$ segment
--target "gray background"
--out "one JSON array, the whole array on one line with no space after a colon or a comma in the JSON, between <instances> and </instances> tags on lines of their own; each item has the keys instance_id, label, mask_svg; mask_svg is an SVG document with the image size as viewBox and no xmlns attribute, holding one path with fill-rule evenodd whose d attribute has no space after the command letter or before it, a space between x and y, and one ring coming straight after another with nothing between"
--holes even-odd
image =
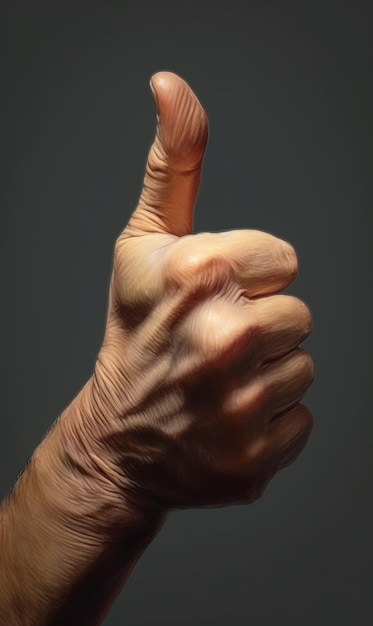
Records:
<instances>
[{"instance_id":1,"label":"gray background","mask_svg":"<svg viewBox=\"0 0 373 626\"><path fill-rule=\"evenodd\" d=\"M154 133L155 112L147 82L154 71L165 69L177 72L191 84L209 114L210 136L195 220L195 231L258 227L291 241L299 254L300 274L290 291L307 301L313 312L315 330L306 344L316 364L316 381L305 399L316 421L308 446L296 463L276 476L260 501L250 506L175 512L143 556L105 620L105 625L211 624L361 625L372 621L372 522L371 501L373 419L371 410L372 298L371 259L372 233L372 53L373 13L360 2L230 2L9 2L2 10L8 29L5 86L4 198L1 207L1 444L1 496L7 492L14 477L53 421L89 378L103 335L114 240L134 210L141 186L146 154Z\"/></svg>"}]
</instances>

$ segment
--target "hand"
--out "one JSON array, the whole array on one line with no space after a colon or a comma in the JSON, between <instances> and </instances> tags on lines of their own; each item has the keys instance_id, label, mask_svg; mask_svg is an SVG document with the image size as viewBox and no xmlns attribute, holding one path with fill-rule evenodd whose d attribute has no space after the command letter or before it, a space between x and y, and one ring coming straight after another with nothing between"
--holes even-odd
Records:
<instances>
[{"instance_id":1,"label":"hand","mask_svg":"<svg viewBox=\"0 0 373 626\"><path fill-rule=\"evenodd\" d=\"M116 242L105 337L96 362L90 401L96 418L86 428L93 434L90 449L108 476L136 501L149 499L166 509L248 503L259 497L274 474L294 460L305 445L312 427L312 416L300 401L313 379L313 363L305 351L297 347L311 331L310 311L299 299L278 293L292 282L297 272L296 254L289 244L266 233L250 230L192 234L193 211L199 183L202 159L207 140L207 118L195 95L181 78L166 71L152 76L151 85L157 108L157 133L149 154L143 188L138 206Z\"/></svg>"}]
</instances>

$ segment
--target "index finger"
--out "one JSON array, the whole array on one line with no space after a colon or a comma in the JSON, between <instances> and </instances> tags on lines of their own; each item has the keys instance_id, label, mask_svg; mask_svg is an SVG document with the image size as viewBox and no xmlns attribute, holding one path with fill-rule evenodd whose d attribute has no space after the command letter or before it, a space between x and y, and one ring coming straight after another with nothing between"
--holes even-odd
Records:
<instances>
[{"instance_id":1,"label":"index finger","mask_svg":"<svg viewBox=\"0 0 373 626\"><path fill-rule=\"evenodd\" d=\"M251 297L276 293L286 288L295 278L298 272L298 264L296 252L289 243L263 231L238 229L217 233L218 237L220 252L230 264L237 282L244 288Z\"/></svg>"}]
</instances>

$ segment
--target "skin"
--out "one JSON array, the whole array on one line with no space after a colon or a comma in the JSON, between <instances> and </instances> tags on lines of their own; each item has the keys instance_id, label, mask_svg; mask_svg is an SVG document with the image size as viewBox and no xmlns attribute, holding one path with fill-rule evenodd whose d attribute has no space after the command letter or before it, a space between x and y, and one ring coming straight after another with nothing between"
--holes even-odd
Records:
<instances>
[{"instance_id":1,"label":"skin","mask_svg":"<svg viewBox=\"0 0 373 626\"><path fill-rule=\"evenodd\" d=\"M313 364L308 354L298 346L311 331L311 315L304 302L281 293L297 275L297 257L290 244L263 232L251 230L193 234L193 214L208 131L206 113L188 85L175 74L164 72L152 76L151 86L157 109L157 133L149 154L140 202L116 242L104 339L95 364L93 375L37 448L28 465L1 507L0 623L10 625L100 624L135 564L173 509L250 503L259 498L275 473L295 460L303 448L312 429L312 415L300 402L313 379Z\"/></svg>"}]
</instances>

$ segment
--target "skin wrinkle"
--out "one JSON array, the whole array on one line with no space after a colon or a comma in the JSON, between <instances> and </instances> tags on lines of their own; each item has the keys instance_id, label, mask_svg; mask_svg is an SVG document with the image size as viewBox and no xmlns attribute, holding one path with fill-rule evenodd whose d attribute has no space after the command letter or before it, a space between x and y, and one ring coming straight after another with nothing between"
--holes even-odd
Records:
<instances>
[{"instance_id":1,"label":"skin wrinkle","mask_svg":"<svg viewBox=\"0 0 373 626\"><path fill-rule=\"evenodd\" d=\"M252 447L256 450L263 450L263 440L259 425L264 412L268 415L272 405L282 407L291 395L297 398L310 382L312 374L307 368L299 368L294 348L308 332L295 301L274 300L278 290L288 286L297 273L297 260L295 252L289 244L261 231L233 231L222 233L199 233L192 236L190 223L181 221L190 218L189 195L182 193L180 185L189 181L175 173L173 155L177 153L177 161L182 172L200 163L207 138L207 120L197 100L184 84L175 82L165 96L162 90L168 82L167 72L159 78L157 92L158 125L155 140L150 151L140 202L118 247L117 279L118 299L133 311L133 320L138 315L139 325L132 325L132 352L126 357L126 372L133 370L130 403L121 423L125 432L134 432L149 422L154 440L162 441L166 433L162 429L168 422L163 402L172 404L172 388L160 388L159 374L162 370L149 357L162 360L171 349L173 370L166 374L173 388L183 390L175 396L185 402L178 407L182 424L188 421L181 416L197 414L187 429L190 449L206 450L199 456L205 460L217 457L198 437L204 430L203 423L219 429L231 413L231 420L241 415L237 423L243 422L244 414L252 414L251 425L237 430L253 435ZM132 256L131 232L134 224L149 237L147 273L137 271L147 288L128 281L125 268L131 265L128 254ZM288 368L276 363L277 371L289 380L289 385L271 388L270 370L263 369L264 362L272 357L273 362L289 353ZM217 392L217 382L210 391L193 394L199 383L206 386L207 372L213 372L220 385L218 397L225 394L225 404L212 399ZM266 324L261 314L265 297L271 296L272 321L269 311ZM181 469L182 457L174 463L169 449L169 463L176 475L186 476ZM232 374L223 379L216 376L220 371L225 372L229 364ZM144 456L148 464L150 450L143 440ZM178 209L170 200L178 188ZM233 376L239 379L242 390L240 395ZM220 441L227 441L227 431L225 427ZM175 114L171 115L168 105L172 100ZM194 194L195 184L192 176L190 189ZM167 294L176 296L176 303L167 298ZM289 319L300 319L290 327ZM137 381L141 370L143 386ZM173 220L173 230L168 227L169 219ZM286 305L291 316L286 320ZM230 455L229 447L221 454ZM303 382L293 382L303 375ZM205 130L200 132L200 124L205 125ZM260 446L253 434L260 437ZM284 309L279 318L280 305Z\"/></svg>"},{"instance_id":2,"label":"skin wrinkle","mask_svg":"<svg viewBox=\"0 0 373 626\"><path fill-rule=\"evenodd\" d=\"M0 579L0 606L5 606L6 626L65 625L94 626L99 624L139 557L161 527L170 511L251 503L261 496L274 474L298 457L312 430L312 415L300 402L315 375L310 357L297 346L311 331L311 316L304 302L282 294L297 274L297 256L291 245L267 233L245 229L216 233L193 233L193 213L208 134L207 116L197 98L183 79L166 71L152 76L151 85L157 105L157 128L144 175L144 185L137 208L115 243L105 332L92 375L35 451L28 466L16 483L12 497L2 504L0 557L11 574Z\"/></svg>"}]
</instances>

